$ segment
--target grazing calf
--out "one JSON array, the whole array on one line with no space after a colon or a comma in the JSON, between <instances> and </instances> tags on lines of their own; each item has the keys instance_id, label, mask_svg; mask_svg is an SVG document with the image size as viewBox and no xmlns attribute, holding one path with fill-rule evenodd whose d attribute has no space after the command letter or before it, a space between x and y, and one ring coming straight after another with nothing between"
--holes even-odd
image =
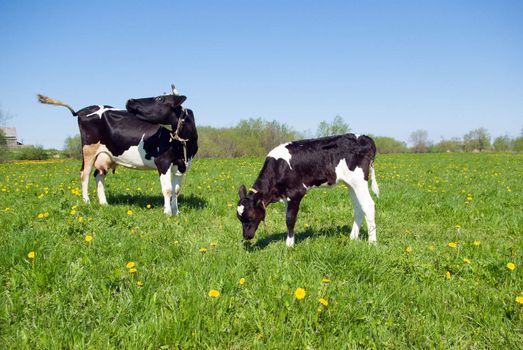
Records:
<instances>
[{"instance_id":1,"label":"grazing calf","mask_svg":"<svg viewBox=\"0 0 523 350\"><path fill-rule=\"evenodd\" d=\"M68 104L38 94L39 102L64 106L77 118L81 136L83 160L80 173L82 185L82 195L85 202L89 204L88 187L89 177L93 166L99 203L103 205L107 204L104 188L104 179L109 169L115 169L117 165L138 169L146 169L157 168L159 175L164 201L164 214L179 214L177 199L181 186L182 177L197 151L197 134L193 112L180 106L187 97L172 94L152 98L132 99L127 102L126 110L119 110L109 106L89 106L76 112ZM166 123L167 127L159 125Z\"/></svg>"},{"instance_id":2,"label":"grazing calf","mask_svg":"<svg viewBox=\"0 0 523 350\"><path fill-rule=\"evenodd\" d=\"M248 192L243 184L239 190L239 200L237 208L237 215L243 226L243 238L248 240L253 238L260 222L265 219L266 205L281 200L287 202L286 219L288 234L286 242L287 246L294 246L294 228L301 200L310 188L325 185L332 186L342 181L348 185L354 208L354 222L350 236L351 239L357 239L364 214L368 228L368 242L376 242L375 210L374 203L368 189L369 172L372 180L372 188L375 194L379 195L373 164L376 152L376 148L372 139L366 136L360 136L353 134L346 134L337 136L297 141L280 145L269 152L256 181Z\"/></svg>"}]
</instances>

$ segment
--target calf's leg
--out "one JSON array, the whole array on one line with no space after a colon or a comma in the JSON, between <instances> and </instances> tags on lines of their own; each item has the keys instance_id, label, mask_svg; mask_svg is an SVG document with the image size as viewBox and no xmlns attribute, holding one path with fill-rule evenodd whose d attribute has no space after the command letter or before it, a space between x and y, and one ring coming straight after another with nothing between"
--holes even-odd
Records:
<instances>
[{"instance_id":1,"label":"calf's leg","mask_svg":"<svg viewBox=\"0 0 523 350\"><path fill-rule=\"evenodd\" d=\"M297 215L299 210L300 200L302 199L293 199L287 201L286 216L286 221L288 232L286 243L287 246L290 247L294 246L294 227L297 219Z\"/></svg>"},{"instance_id":2,"label":"calf's leg","mask_svg":"<svg viewBox=\"0 0 523 350\"><path fill-rule=\"evenodd\" d=\"M90 174L96 157L96 151L97 145L85 145L82 149L83 162L81 172L80 170L80 175L82 187L82 196L85 203L89 205L90 201L88 191L88 186Z\"/></svg>"},{"instance_id":3,"label":"calf's leg","mask_svg":"<svg viewBox=\"0 0 523 350\"><path fill-rule=\"evenodd\" d=\"M177 168L173 168L174 173L172 177L172 187L174 192L172 196L171 203L171 205L172 213L177 214L179 214L178 203L177 198L181 190L181 186L183 178L183 174L178 171Z\"/></svg>"},{"instance_id":4,"label":"calf's leg","mask_svg":"<svg viewBox=\"0 0 523 350\"><path fill-rule=\"evenodd\" d=\"M357 185L353 187L355 194L362 210L364 214L367 225L368 231L368 240L371 244L376 242L376 235L375 212L375 205L373 200L368 189L368 185L367 181L362 181L362 183Z\"/></svg>"},{"instance_id":5,"label":"calf's leg","mask_svg":"<svg viewBox=\"0 0 523 350\"><path fill-rule=\"evenodd\" d=\"M363 211L357 196L355 192L352 187L349 187L349 190L353 205L354 211L354 220L350 235L350 239L353 240L358 239L359 235L359 232L361 225L363 217Z\"/></svg>"}]
</instances>

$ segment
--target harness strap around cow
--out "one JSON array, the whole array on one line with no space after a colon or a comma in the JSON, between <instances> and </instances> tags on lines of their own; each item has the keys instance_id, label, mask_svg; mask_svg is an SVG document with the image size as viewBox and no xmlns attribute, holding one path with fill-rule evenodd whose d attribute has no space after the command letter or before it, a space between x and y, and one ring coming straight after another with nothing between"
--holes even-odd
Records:
<instances>
[{"instance_id":1,"label":"harness strap around cow","mask_svg":"<svg viewBox=\"0 0 523 350\"><path fill-rule=\"evenodd\" d=\"M187 143L188 139L184 139L179 136L179 134L183 128L185 122L185 118L179 118L178 120L176 129L174 133L172 133L171 131L169 143L175 140L180 142L183 146L184 162L187 167L188 162L187 155Z\"/></svg>"}]
</instances>

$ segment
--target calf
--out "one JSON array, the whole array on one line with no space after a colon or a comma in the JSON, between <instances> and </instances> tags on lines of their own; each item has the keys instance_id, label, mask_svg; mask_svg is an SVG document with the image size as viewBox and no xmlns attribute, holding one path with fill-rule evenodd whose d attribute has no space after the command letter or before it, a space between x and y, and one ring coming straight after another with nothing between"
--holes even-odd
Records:
<instances>
[{"instance_id":1,"label":"calf","mask_svg":"<svg viewBox=\"0 0 523 350\"><path fill-rule=\"evenodd\" d=\"M93 166L99 203L103 205L107 204L104 188L104 179L109 169L115 169L116 165L122 165L129 168L144 169L157 168L159 175L164 201L164 213L169 215L173 213L178 214L177 196L181 189L182 177L197 151L197 134L193 112L180 106L187 97L173 94L150 98L132 99L127 102L126 110L119 110L107 105L99 106L94 105L76 111L65 103L42 95L37 95L41 103L65 106L77 118L81 136L83 161L80 173L82 185L82 195L85 202L89 204L88 187L89 177ZM167 127L159 125L166 123Z\"/></svg>"},{"instance_id":2,"label":"calf","mask_svg":"<svg viewBox=\"0 0 523 350\"><path fill-rule=\"evenodd\" d=\"M368 228L368 242L376 242L375 212L374 203L368 189L369 171L371 176L373 193L379 195L373 164L376 152L376 148L372 139L366 136L360 136L353 134L346 134L337 136L297 141L280 145L270 151L258 176L253 186L247 191L243 184L238 191L240 199L237 208L237 217L242 222L244 239L249 240L253 238L260 222L265 219L266 205L281 200L287 202L286 219L288 233L286 241L287 246L294 246L294 228L301 200L310 188L325 185L332 186L341 181L348 185L354 208L354 222L350 236L351 239L357 239L364 214Z\"/></svg>"}]
</instances>

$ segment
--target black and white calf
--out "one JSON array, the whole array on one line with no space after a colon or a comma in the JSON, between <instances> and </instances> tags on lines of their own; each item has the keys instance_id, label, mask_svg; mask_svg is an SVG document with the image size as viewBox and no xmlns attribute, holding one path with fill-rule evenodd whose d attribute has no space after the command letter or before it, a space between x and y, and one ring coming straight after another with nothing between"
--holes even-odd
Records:
<instances>
[{"instance_id":1,"label":"black and white calf","mask_svg":"<svg viewBox=\"0 0 523 350\"><path fill-rule=\"evenodd\" d=\"M149 98L127 100L126 110L119 110L107 105L86 107L76 112L68 104L38 94L39 102L64 106L77 118L81 137L83 161L80 173L82 185L82 195L85 202L89 204L88 187L89 177L93 166L99 203L103 205L107 204L104 188L104 178L110 168L114 170L117 165L139 169L157 168L159 175L164 201L164 214L178 213L177 196L181 189L182 176L186 171L197 150L197 134L193 112L180 106L187 97L173 94Z\"/></svg>"},{"instance_id":2,"label":"black and white calf","mask_svg":"<svg viewBox=\"0 0 523 350\"><path fill-rule=\"evenodd\" d=\"M237 215L243 226L243 238L248 240L253 238L260 222L265 219L266 205L281 200L287 202L286 219L288 234L286 241L287 246L294 246L294 228L301 200L310 188L325 185L332 186L341 181L348 185L354 208L354 222L350 236L351 239L357 239L364 214L368 228L368 242L376 242L375 209L374 203L368 188L369 174L372 181L372 189L375 194L379 195L373 164L376 152L375 142L370 137L351 134L346 134L337 136L297 141L280 145L270 151L254 185L247 191L243 184L238 191L240 199L237 208Z\"/></svg>"}]
</instances>

